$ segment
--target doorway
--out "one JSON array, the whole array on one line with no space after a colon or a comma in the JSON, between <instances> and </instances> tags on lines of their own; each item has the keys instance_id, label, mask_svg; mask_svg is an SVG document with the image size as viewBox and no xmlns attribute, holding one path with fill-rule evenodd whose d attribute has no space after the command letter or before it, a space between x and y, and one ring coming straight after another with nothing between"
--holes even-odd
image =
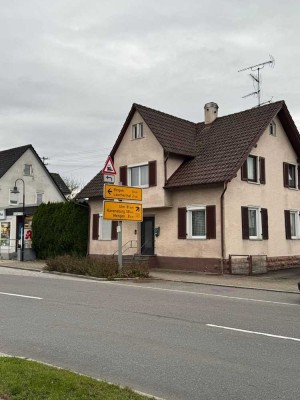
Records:
<instances>
[{"instance_id":1,"label":"doorway","mask_svg":"<svg viewBox=\"0 0 300 400\"><path fill-rule=\"evenodd\" d=\"M144 255L154 255L154 234L155 218L153 217L144 217L143 221L141 225L141 254Z\"/></svg>"}]
</instances>

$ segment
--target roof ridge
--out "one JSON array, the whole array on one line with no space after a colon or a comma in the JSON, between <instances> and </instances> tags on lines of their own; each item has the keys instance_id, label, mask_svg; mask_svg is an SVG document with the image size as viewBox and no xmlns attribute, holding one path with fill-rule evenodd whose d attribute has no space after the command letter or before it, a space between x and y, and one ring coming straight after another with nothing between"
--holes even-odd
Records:
<instances>
[{"instance_id":1,"label":"roof ridge","mask_svg":"<svg viewBox=\"0 0 300 400\"><path fill-rule=\"evenodd\" d=\"M2 153L10 151L24 149L32 147L34 147L30 144L26 145L16 147L3 150L0 150L0 153Z\"/></svg>"},{"instance_id":2,"label":"roof ridge","mask_svg":"<svg viewBox=\"0 0 300 400\"><path fill-rule=\"evenodd\" d=\"M162 115L168 116L178 120L183 121L195 126L198 123L193 122L183 118L177 117L171 114L154 109L153 108L142 105L141 104L133 103L133 106L137 108L141 107L147 110L153 111Z\"/></svg>"}]
</instances>

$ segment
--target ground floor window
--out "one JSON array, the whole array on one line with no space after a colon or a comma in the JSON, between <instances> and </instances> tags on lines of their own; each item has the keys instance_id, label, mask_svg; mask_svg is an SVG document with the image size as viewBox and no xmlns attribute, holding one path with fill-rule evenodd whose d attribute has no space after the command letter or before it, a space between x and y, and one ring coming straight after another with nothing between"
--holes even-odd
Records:
<instances>
[{"instance_id":1,"label":"ground floor window","mask_svg":"<svg viewBox=\"0 0 300 400\"><path fill-rule=\"evenodd\" d=\"M113 221L104 219L102 213L96 213L98 214L93 214L92 225L92 240L116 240L117 238L117 221Z\"/></svg>"},{"instance_id":2,"label":"ground floor window","mask_svg":"<svg viewBox=\"0 0 300 400\"><path fill-rule=\"evenodd\" d=\"M286 238L289 239L300 239L300 212L297 210L285 210L285 224Z\"/></svg>"},{"instance_id":3,"label":"ground floor window","mask_svg":"<svg viewBox=\"0 0 300 400\"><path fill-rule=\"evenodd\" d=\"M216 239L216 205L194 205L190 206L178 208L178 239Z\"/></svg>"},{"instance_id":4,"label":"ground floor window","mask_svg":"<svg viewBox=\"0 0 300 400\"><path fill-rule=\"evenodd\" d=\"M3 246L9 246L10 244L10 236L11 226L10 222L1 222L0 225L0 245Z\"/></svg>"}]
</instances>

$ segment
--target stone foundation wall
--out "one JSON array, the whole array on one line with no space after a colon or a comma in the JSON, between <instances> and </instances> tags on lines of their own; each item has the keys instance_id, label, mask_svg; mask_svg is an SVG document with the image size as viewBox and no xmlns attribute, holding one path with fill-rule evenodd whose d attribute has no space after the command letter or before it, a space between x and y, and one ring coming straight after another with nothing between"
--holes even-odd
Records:
<instances>
[{"instance_id":1,"label":"stone foundation wall","mask_svg":"<svg viewBox=\"0 0 300 400\"><path fill-rule=\"evenodd\" d=\"M267 270L270 271L285 269L291 268L299 266L300 268L300 255L298 256L290 256L272 257L268 257L267 260Z\"/></svg>"}]
</instances>

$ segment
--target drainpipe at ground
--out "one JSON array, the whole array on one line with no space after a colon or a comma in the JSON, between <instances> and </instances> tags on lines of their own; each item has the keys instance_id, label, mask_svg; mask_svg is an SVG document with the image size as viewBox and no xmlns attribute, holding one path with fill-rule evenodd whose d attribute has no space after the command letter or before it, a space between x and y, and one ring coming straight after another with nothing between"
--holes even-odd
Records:
<instances>
[{"instance_id":1,"label":"drainpipe at ground","mask_svg":"<svg viewBox=\"0 0 300 400\"><path fill-rule=\"evenodd\" d=\"M224 218L224 196L227 189L228 181L224 182L224 189L221 195L220 200L221 220L221 272L222 276L224 272L224 268L225 250L225 242L224 227L225 223Z\"/></svg>"}]
</instances>

